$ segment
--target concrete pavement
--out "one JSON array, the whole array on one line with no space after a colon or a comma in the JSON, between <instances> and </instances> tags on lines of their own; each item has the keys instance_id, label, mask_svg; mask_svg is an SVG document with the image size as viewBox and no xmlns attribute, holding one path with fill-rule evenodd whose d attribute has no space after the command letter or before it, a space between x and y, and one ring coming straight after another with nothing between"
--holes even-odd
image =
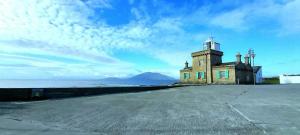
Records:
<instances>
[{"instance_id":1,"label":"concrete pavement","mask_svg":"<svg viewBox=\"0 0 300 135\"><path fill-rule=\"evenodd\" d=\"M241 134L245 135L262 134L300 134L300 85L258 85L254 86L250 85L213 85L209 86L193 86L173 88L157 91L151 91L136 93L118 94L83 97L72 98L56 100L51 100L28 102L0 102L0 133L5 135L16 134L35 135L46 134L72 134L76 135L105 134L189 134L226 134L230 135Z\"/></svg>"}]
</instances>

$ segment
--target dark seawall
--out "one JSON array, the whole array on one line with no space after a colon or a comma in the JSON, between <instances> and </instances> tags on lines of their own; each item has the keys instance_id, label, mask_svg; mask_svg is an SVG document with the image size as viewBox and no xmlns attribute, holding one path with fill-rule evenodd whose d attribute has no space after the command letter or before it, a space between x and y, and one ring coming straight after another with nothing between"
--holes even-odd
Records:
<instances>
[{"instance_id":1,"label":"dark seawall","mask_svg":"<svg viewBox=\"0 0 300 135\"><path fill-rule=\"evenodd\" d=\"M74 97L85 96L106 94L123 93L140 92L147 91L158 90L170 88L175 87L179 87L177 86L126 86L124 87L99 87L77 88L0 88L0 101L28 101L32 100L51 99L63 98Z\"/></svg>"}]
</instances>

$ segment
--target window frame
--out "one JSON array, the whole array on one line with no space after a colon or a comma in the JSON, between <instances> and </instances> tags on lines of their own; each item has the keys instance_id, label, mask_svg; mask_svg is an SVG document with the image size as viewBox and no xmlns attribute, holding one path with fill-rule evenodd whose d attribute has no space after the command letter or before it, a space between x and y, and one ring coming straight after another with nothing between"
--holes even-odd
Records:
<instances>
[{"instance_id":1,"label":"window frame","mask_svg":"<svg viewBox=\"0 0 300 135\"><path fill-rule=\"evenodd\" d=\"M227 69L223 70L217 70L216 78L219 79L229 79L229 70Z\"/></svg>"},{"instance_id":2,"label":"window frame","mask_svg":"<svg viewBox=\"0 0 300 135\"><path fill-rule=\"evenodd\" d=\"M183 73L183 77L185 80L190 79L190 73Z\"/></svg>"},{"instance_id":3,"label":"window frame","mask_svg":"<svg viewBox=\"0 0 300 135\"><path fill-rule=\"evenodd\" d=\"M202 80L206 79L205 74L205 72L201 71L203 72L196 72L196 79L201 80Z\"/></svg>"},{"instance_id":4,"label":"window frame","mask_svg":"<svg viewBox=\"0 0 300 135\"><path fill-rule=\"evenodd\" d=\"M221 79L225 79L226 77L226 71L219 71L219 78Z\"/></svg>"}]
</instances>

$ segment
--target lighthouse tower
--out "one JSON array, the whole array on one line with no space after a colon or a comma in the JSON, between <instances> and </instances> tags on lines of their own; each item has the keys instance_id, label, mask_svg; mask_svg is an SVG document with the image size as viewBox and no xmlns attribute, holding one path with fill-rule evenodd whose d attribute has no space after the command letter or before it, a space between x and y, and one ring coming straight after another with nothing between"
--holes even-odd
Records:
<instances>
[{"instance_id":1,"label":"lighthouse tower","mask_svg":"<svg viewBox=\"0 0 300 135\"><path fill-rule=\"evenodd\" d=\"M218 65L222 63L222 59L223 53L220 49L220 44L214 41L213 37L209 37L203 44L203 50L201 51L196 52L192 53L193 63L193 70L198 71L203 71L204 76L205 80L202 80L206 82L205 83L209 84L213 83L213 74L212 67Z\"/></svg>"},{"instance_id":2,"label":"lighthouse tower","mask_svg":"<svg viewBox=\"0 0 300 135\"><path fill-rule=\"evenodd\" d=\"M212 49L213 50L220 51L220 44L214 41L213 37L212 36L208 38L203 44L203 50L208 50Z\"/></svg>"}]
</instances>

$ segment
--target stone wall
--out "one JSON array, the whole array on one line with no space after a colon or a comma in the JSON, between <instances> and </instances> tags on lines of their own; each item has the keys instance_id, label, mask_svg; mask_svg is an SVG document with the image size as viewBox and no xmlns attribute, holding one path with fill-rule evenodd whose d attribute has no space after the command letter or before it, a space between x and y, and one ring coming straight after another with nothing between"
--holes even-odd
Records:
<instances>
[{"instance_id":1,"label":"stone wall","mask_svg":"<svg viewBox=\"0 0 300 135\"><path fill-rule=\"evenodd\" d=\"M192 74L192 70L180 70L180 82L183 83L192 83L193 81ZM189 79L184 78L184 73L189 73L190 74L190 78L187 78Z\"/></svg>"},{"instance_id":2,"label":"stone wall","mask_svg":"<svg viewBox=\"0 0 300 135\"><path fill-rule=\"evenodd\" d=\"M236 67L236 83L239 84L237 83L242 84L249 84L253 83L253 71L250 65L246 65L242 63L240 65L239 63Z\"/></svg>"},{"instance_id":3,"label":"stone wall","mask_svg":"<svg viewBox=\"0 0 300 135\"><path fill-rule=\"evenodd\" d=\"M202 50L204 51L200 51L192 53L192 68L180 70L180 79L181 83L186 83L193 84L197 83L216 84L248 84L253 83L253 76L252 69L250 65L245 65L244 63L240 63L236 65L234 63L231 65L221 65L222 63L222 58L223 52L219 51L211 50ZM220 78L217 77L218 71L228 71L228 77ZM198 79L196 74L198 73L196 72L202 72L206 75L204 76L206 77ZM189 78L184 79L184 73L189 73Z\"/></svg>"},{"instance_id":4,"label":"stone wall","mask_svg":"<svg viewBox=\"0 0 300 135\"><path fill-rule=\"evenodd\" d=\"M235 68L234 64L233 66L228 65L230 66L217 66L213 67L213 83L216 84L234 84L236 83L235 78L236 74L235 76L236 72L235 74ZM218 77L220 78L216 77L219 75L217 75L219 71L225 71L228 70L228 78L224 78Z\"/></svg>"},{"instance_id":5,"label":"stone wall","mask_svg":"<svg viewBox=\"0 0 300 135\"><path fill-rule=\"evenodd\" d=\"M252 71L241 70L237 69L236 72L236 81L238 85L238 83L241 84L249 84L253 83L253 75Z\"/></svg>"},{"instance_id":6,"label":"stone wall","mask_svg":"<svg viewBox=\"0 0 300 135\"><path fill-rule=\"evenodd\" d=\"M205 51L201 51L192 53L193 61L192 65L193 69L191 73L191 77L190 81L192 81L192 83L208 83L208 84L212 83L212 66L222 63L222 58L223 52L212 50L203 50ZM205 78L203 79L198 79L196 75L197 73L198 72L204 72L205 76Z\"/></svg>"}]
</instances>

